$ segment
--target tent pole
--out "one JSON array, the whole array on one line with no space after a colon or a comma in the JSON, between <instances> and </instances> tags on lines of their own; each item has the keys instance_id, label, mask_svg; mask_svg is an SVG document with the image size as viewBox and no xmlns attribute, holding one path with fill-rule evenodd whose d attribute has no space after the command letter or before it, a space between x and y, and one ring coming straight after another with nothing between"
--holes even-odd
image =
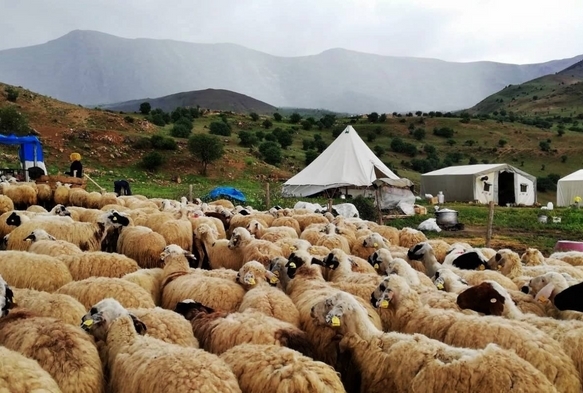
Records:
<instances>
[{"instance_id":1,"label":"tent pole","mask_svg":"<svg viewBox=\"0 0 583 393\"><path fill-rule=\"evenodd\" d=\"M380 204L380 187L378 187L375 191L375 196L378 214L378 223L379 225L383 225L383 219L382 212Z\"/></svg>"},{"instance_id":2,"label":"tent pole","mask_svg":"<svg viewBox=\"0 0 583 393\"><path fill-rule=\"evenodd\" d=\"M494 201L490 201L489 204L489 210L487 226L486 240L485 247L490 247L491 240L492 236L492 230L494 215Z\"/></svg>"}]
</instances>

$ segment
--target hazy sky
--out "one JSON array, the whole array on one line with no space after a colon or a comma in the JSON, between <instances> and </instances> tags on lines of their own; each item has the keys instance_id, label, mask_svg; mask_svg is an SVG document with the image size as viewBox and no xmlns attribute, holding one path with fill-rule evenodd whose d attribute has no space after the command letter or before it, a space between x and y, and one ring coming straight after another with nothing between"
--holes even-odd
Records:
<instances>
[{"instance_id":1,"label":"hazy sky","mask_svg":"<svg viewBox=\"0 0 583 393\"><path fill-rule=\"evenodd\" d=\"M288 56L311 55L337 47L384 55L430 57L453 61L487 60L514 63L534 63L583 54L583 0L96 0L0 0L0 50L10 48L40 44L59 37L74 29L95 30L127 38L155 38L204 43L231 42L275 55Z\"/></svg>"}]
</instances>

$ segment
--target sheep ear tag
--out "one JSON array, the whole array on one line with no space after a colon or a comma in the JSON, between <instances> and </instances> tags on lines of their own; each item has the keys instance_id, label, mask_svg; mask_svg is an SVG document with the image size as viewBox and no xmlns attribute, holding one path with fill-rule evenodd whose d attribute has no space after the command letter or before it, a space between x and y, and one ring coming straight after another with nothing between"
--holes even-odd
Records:
<instances>
[{"instance_id":1,"label":"sheep ear tag","mask_svg":"<svg viewBox=\"0 0 583 393\"><path fill-rule=\"evenodd\" d=\"M273 275L270 279L270 283L273 284L277 284L279 282L279 278L278 277L274 275L274 277Z\"/></svg>"},{"instance_id":2,"label":"sheep ear tag","mask_svg":"<svg viewBox=\"0 0 583 393\"><path fill-rule=\"evenodd\" d=\"M437 283L436 286L437 289L440 290L444 290L444 286L443 283Z\"/></svg>"},{"instance_id":3,"label":"sheep ear tag","mask_svg":"<svg viewBox=\"0 0 583 393\"><path fill-rule=\"evenodd\" d=\"M293 262L291 262L288 267L294 269L296 268L296 264Z\"/></svg>"},{"instance_id":4,"label":"sheep ear tag","mask_svg":"<svg viewBox=\"0 0 583 393\"><path fill-rule=\"evenodd\" d=\"M84 321L83 321L81 325L81 327L82 329L87 331L88 330L93 326L94 322L92 319L88 319Z\"/></svg>"},{"instance_id":5,"label":"sheep ear tag","mask_svg":"<svg viewBox=\"0 0 583 393\"><path fill-rule=\"evenodd\" d=\"M479 267L480 272L481 271L485 270L485 267L482 263Z\"/></svg>"},{"instance_id":6,"label":"sheep ear tag","mask_svg":"<svg viewBox=\"0 0 583 393\"><path fill-rule=\"evenodd\" d=\"M340 326L341 324L340 318L337 316L333 316L331 319L331 326L336 327Z\"/></svg>"},{"instance_id":7,"label":"sheep ear tag","mask_svg":"<svg viewBox=\"0 0 583 393\"><path fill-rule=\"evenodd\" d=\"M552 283L549 283L539 291L535 297L535 300L539 301L540 303L544 303L548 302L551 295L555 287Z\"/></svg>"},{"instance_id":8,"label":"sheep ear tag","mask_svg":"<svg viewBox=\"0 0 583 393\"><path fill-rule=\"evenodd\" d=\"M254 278L250 278L249 281L249 285L256 285L256 280Z\"/></svg>"},{"instance_id":9,"label":"sheep ear tag","mask_svg":"<svg viewBox=\"0 0 583 393\"><path fill-rule=\"evenodd\" d=\"M380 308L388 308L389 306L389 301L387 300L382 300L380 304Z\"/></svg>"},{"instance_id":10,"label":"sheep ear tag","mask_svg":"<svg viewBox=\"0 0 583 393\"><path fill-rule=\"evenodd\" d=\"M380 264L376 263L374 265L374 269L378 270L380 266L378 265Z\"/></svg>"},{"instance_id":11,"label":"sheep ear tag","mask_svg":"<svg viewBox=\"0 0 583 393\"><path fill-rule=\"evenodd\" d=\"M372 245L376 248L378 247L378 243L376 242Z\"/></svg>"},{"instance_id":12,"label":"sheep ear tag","mask_svg":"<svg viewBox=\"0 0 583 393\"><path fill-rule=\"evenodd\" d=\"M497 301L497 299L495 298L491 298L490 301L492 303L496 303Z\"/></svg>"}]
</instances>

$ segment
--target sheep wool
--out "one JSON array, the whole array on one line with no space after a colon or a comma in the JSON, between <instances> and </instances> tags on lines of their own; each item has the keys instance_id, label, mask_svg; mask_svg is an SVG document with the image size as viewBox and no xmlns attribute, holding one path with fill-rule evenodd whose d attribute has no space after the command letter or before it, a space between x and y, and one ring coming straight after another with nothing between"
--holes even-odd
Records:
<instances>
[{"instance_id":1,"label":"sheep wool","mask_svg":"<svg viewBox=\"0 0 583 393\"><path fill-rule=\"evenodd\" d=\"M139 226L126 226L121 231L117 244L117 252L135 260L141 268L152 268L161 267L160 255L166 245L166 242L163 236L147 227Z\"/></svg>"},{"instance_id":2,"label":"sheep wool","mask_svg":"<svg viewBox=\"0 0 583 393\"><path fill-rule=\"evenodd\" d=\"M127 274L122 277L122 279L129 281L138 285L147 291L151 296L156 306L161 306L162 290L161 285L162 283L163 269L159 268L154 268L152 269L140 269L132 273Z\"/></svg>"},{"instance_id":3,"label":"sheep wool","mask_svg":"<svg viewBox=\"0 0 583 393\"><path fill-rule=\"evenodd\" d=\"M278 393L294 392L299 393L341 393L345 391L338 374L332 367L322 362L315 361L291 349L274 345L241 344L225 352L220 356L231 368L238 379L242 391L249 393L261 393L265 392Z\"/></svg>"},{"instance_id":4,"label":"sheep wool","mask_svg":"<svg viewBox=\"0 0 583 393\"><path fill-rule=\"evenodd\" d=\"M81 249L74 244L63 240L58 240L49 234L45 230L39 229L31 232L31 234L24 240L31 241L31 244L28 249L29 252L57 257L63 255L78 254L82 253Z\"/></svg>"},{"instance_id":5,"label":"sheep wool","mask_svg":"<svg viewBox=\"0 0 583 393\"><path fill-rule=\"evenodd\" d=\"M58 385L52 377L34 360L26 357L16 352L0 346L0 392L11 393L26 393L33 392L62 393Z\"/></svg>"},{"instance_id":6,"label":"sheep wool","mask_svg":"<svg viewBox=\"0 0 583 393\"><path fill-rule=\"evenodd\" d=\"M66 323L76 326L78 326L82 317L86 312L85 307L72 296L28 289L13 288L15 302L17 305L15 310L23 309L28 310L39 316L56 318L61 320Z\"/></svg>"},{"instance_id":7,"label":"sheep wool","mask_svg":"<svg viewBox=\"0 0 583 393\"><path fill-rule=\"evenodd\" d=\"M58 259L65 264L71 273L73 280L79 281L91 277L105 277L120 278L127 274L135 272L139 270L139 266L134 260L122 254L114 253L109 253L98 251L93 252L85 252L78 254L58 256Z\"/></svg>"},{"instance_id":8,"label":"sheep wool","mask_svg":"<svg viewBox=\"0 0 583 393\"><path fill-rule=\"evenodd\" d=\"M168 343L174 344L186 347L190 347L199 348L198 340L194 336L190 323L182 316L175 312L158 307L154 308L129 308L128 312L135 316L147 326L147 335Z\"/></svg>"},{"instance_id":9,"label":"sheep wool","mask_svg":"<svg viewBox=\"0 0 583 393\"><path fill-rule=\"evenodd\" d=\"M53 292L62 286L72 281L72 277L66 266L56 258L46 255L42 255L21 251L4 251L0 253L0 274L8 282L12 285L18 288L22 288L35 289L41 291Z\"/></svg>"},{"instance_id":10,"label":"sheep wool","mask_svg":"<svg viewBox=\"0 0 583 393\"><path fill-rule=\"evenodd\" d=\"M0 214L3 214L7 212L12 211L14 210L14 206L13 202L10 198L5 195L0 195Z\"/></svg>"},{"instance_id":11,"label":"sheep wool","mask_svg":"<svg viewBox=\"0 0 583 393\"><path fill-rule=\"evenodd\" d=\"M125 307L142 308L154 308L155 306L151 296L147 291L136 284L129 281L118 278L100 277L92 277L79 281L73 281L59 288L55 293L67 294L77 299L87 309L101 300L105 298L114 298Z\"/></svg>"}]
</instances>

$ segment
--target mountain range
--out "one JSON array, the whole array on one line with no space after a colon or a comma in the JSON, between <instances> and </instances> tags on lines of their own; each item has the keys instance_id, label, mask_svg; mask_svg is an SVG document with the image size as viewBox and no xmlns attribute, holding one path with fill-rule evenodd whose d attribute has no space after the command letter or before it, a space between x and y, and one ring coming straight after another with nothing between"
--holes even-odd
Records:
<instances>
[{"instance_id":1,"label":"mountain range","mask_svg":"<svg viewBox=\"0 0 583 393\"><path fill-rule=\"evenodd\" d=\"M96 105L140 99L144 97L159 97L186 91L212 88L229 90L250 96L278 107L322 108L336 111L353 113L405 111L453 110L467 108L510 84L518 84L544 75L556 73L582 60L583 56L537 64L518 65L488 62L454 63L434 59L382 56L334 48L313 56L279 57L232 44L203 44L151 39L126 39L95 31L75 30L57 39L38 45L0 51L0 82L18 85L67 102L85 105Z\"/></svg>"}]
</instances>

